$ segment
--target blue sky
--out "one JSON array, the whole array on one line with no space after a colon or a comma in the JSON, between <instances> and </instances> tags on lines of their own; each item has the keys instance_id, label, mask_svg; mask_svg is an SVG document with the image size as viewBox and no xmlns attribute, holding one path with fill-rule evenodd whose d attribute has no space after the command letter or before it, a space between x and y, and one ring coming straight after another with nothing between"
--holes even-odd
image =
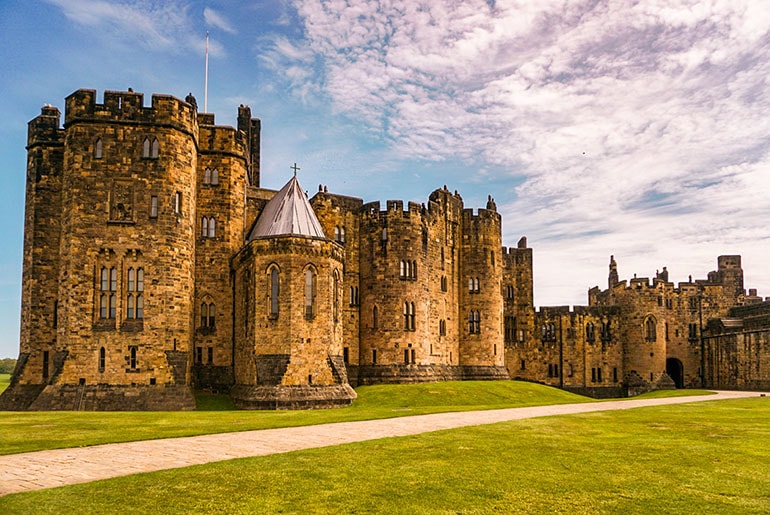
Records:
<instances>
[{"instance_id":1,"label":"blue sky","mask_svg":"<svg viewBox=\"0 0 770 515\"><path fill-rule=\"evenodd\" d=\"M461 192L467 207L482 207L491 193L504 217L504 242L512 247L525 234L534 252L536 305L585 304L588 287L606 284L610 253L617 258L621 278L650 276L666 265L674 282L705 277L719 254L742 253L747 287L758 287L760 295L770 295L770 150L770 1L605 0L297 1L5 0L0 3L0 63L0 159L5 187L0 190L0 219L4 220L0 259L0 357L17 355L23 230L26 125L46 102L63 108L64 97L79 88L138 91L183 97L191 91L203 107L204 34L210 32L209 112L216 113L218 124L234 125L238 104L248 104L263 123L262 185L277 189L289 179L293 161L301 166L300 180L311 195L322 182L333 192L375 200L398 199L424 202L431 191L444 185Z\"/></svg>"}]
</instances>

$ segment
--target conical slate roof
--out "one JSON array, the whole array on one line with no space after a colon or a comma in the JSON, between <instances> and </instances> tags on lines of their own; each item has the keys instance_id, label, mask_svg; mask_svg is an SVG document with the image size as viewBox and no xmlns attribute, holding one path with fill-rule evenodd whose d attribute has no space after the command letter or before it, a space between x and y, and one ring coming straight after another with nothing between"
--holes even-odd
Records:
<instances>
[{"instance_id":1,"label":"conical slate roof","mask_svg":"<svg viewBox=\"0 0 770 515\"><path fill-rule=\"evenodd\" d=\"M284 235L298 235L325 238L323 230L310 204L295 175L267 204L263 210L249 236L249 241L257 238Z\"/></svg>"}]
</instances>

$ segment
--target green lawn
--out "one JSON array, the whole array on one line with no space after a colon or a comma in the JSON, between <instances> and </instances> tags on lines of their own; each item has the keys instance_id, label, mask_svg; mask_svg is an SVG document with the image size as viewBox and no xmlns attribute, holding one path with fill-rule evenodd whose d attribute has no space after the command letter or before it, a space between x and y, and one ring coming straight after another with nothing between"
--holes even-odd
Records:
<instances>
[{"instance_id":1,"label":"green lawn","mask_svg":"<svg viewBox=\"0 0 770 515\"><path fill-rule=\"evenodd\" d=\"M9 383L10 379L10 374L0 374L0 393L2 393L7 387Z\"/></svg>"},{"instance_id":2,"label":"green lawn","mask_svg":"<svg viewBox=\"0 0 770 515\"><path fill-rule=\"evenodd\" d=\"M308 411L237 411L153 412L0 412L0 455L46 449L82 446L106 443L203 434L358 420L386 418L418 414L581 402L592 402L590 399L533 383L509 381L481 381L477 382L449 382L407 385L382 385L359 387L357 400L348 408ZM213 396L209 395L198 396L199 408L220 409L229 402L226 396Z\"/></svg>"},{"instance_id":3,"label":"green lawn","mask_svg":"<svg viewBox=\"0 0 770 515\"><path fill-rule=\"evenodd\" d=\"M767 444L770 398L742 399L532 419L255 458L245 459L121 478L0 498L2 513L68 513L76 506L78 513L499 513L607 513L630 514L669 513L770 513L770 448Z\"/></svg>"}]
</instances>

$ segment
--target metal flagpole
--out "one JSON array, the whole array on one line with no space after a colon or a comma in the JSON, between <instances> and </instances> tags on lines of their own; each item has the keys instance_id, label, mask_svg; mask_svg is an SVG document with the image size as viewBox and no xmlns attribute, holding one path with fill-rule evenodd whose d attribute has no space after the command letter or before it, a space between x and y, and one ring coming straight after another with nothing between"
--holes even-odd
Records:
<instances>
[{"instance_id":1,"label":"metal flagpole","mask_svg":"<svg viewBox=\"0 0 770 515\"><path fill-rule=\"evenodd\" d=\"M207 105L208 89L208 61L209 39L209 35L207 30L206 34L205 57L205 67L204 90L204 113L208 113Z\"/></svg>"}]
</instances>

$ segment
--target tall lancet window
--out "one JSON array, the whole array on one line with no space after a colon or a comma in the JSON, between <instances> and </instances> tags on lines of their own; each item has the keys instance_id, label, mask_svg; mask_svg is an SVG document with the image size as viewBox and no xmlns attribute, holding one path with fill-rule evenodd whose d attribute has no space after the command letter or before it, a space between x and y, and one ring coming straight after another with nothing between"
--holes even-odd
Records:
<instances>
[{"instance_id":1,"label":"tall lancet window","mask_svg":"<svg viewBox=\"0 0 770 515\"><path fill-rule=\"evenodd\" d=\"M316 302L316 274L312 268L308 268L305 273L305 315L308 319L314 317L316 308L315 304Z\"/></svg>"},{"instance_id":2,"label":"tall lancet window","mask_svg":"<svg viewBox=\"0 0 770 515\"><path fill-rule=\"evenodd\" d=\"M270 270L270 316L277 317L279 313L279 272L277 267L273 266Z\"/></svg>"}]
</instances>

